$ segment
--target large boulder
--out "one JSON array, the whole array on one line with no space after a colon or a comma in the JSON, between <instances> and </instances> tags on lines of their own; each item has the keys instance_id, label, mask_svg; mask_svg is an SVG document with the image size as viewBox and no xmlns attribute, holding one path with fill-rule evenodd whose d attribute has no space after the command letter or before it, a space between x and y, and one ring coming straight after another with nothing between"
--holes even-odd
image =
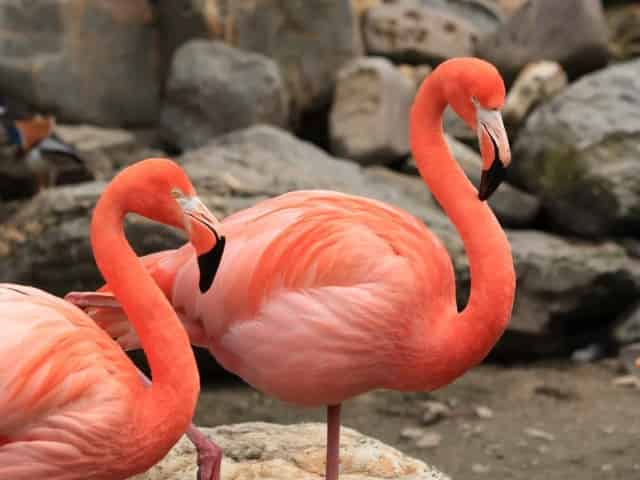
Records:
<instances>
[{"instance_id":1,"label":"large boulder","mask_svg":"<svg viewBox=\"0 0 640 480\"><path fill-rule=\"evenodd\" d=\"M200 429L221 447L224 453L221 470L221 480L242 479L299 480L316 480L324 476L326 449L326 425L306 423L286 426L258 422ZM351 429L342 427L340 440L341 478L352 480L448 480L449 477L422 462L406 456L397 450ZM162 461L145 473L134 477L130 480L184 480L196 477L197 465L195 450L187 438L183 437Z\"/></svg>"},{"instance_id":2,"label":"large boulder","mask_svg":"<svg viewBox=\"0 0 640 480\"><path fill-rule=\"evenodd\" d=\"M640 59L616 65L587 76L572 84L563 92L533 112L520 132L514 150L515 161L510 171L514 181L541 196L544 206L556 228L584 236L595 237L615 233L637 236L640 232L640 170L638 162L640 155L640 111L637 107L640 102Z\"/></svg>"},{"instance_id":3,"label":"large boulder","mask_svg":"<svg viewBox=\"0 0 640 480\"><path fill-rule=\"evenodd\" d=\"M567 354L576 348L595 341L600 342L606 339L616 324L616 319L632 305L640 294L640 262L629 257L621 246L611 242L596 244L568 240L538 231L508 231L517 276L517 292L512 319L505 335L495 350L495 354L509 358L520 356L556 354Z\"/></svg>"},{"instance_id":4,"label":"large boulder","mask_svg":"<svg viewBox=\"0 0 640 480\"><path fill-rule=\"evenodd\" d=\"M308 108L325 105L329 100L336 72L344 62L352 58L359 50L359 40L354 31L356 24L353 17L350 0L325 0L312 2L293 0L240 1L214 0L205 2L197 0L175 1L159 0L159 9L161 32L167 39L166 52L172 52L189 39L200 37L222 40L241 49L260 53L273 59L280 65L292 99L292 111L295 115Z\"/></svg>"},{"instance_id":5,"label":"large boulder","mask_svg":"<svg viewBox=\"0 0 640 480\"><path fill-rule=\"evenodd\" d=\"M252 53L228 46L220 42L204 40L192 40L179 48L175 54L167 84L161 118L162 135L167 142L183 149L195 148L203 145L218 135L259 123L287 126L289 118L289 98L278 65L272 60L260 54Z\"/></svg>"},{"instance_id":6,"label":"large boulder","mask_svg":"<svg viewBox=\"0 0 640 480\"><path fill-rule=\"evenodd\" d=\"M0 3L0 91L25 101L44 111L55 113L60 120L117 126L153 124L157 120L159 90L158 49L156 44L152 12L146 0L90 1L76 0L7 0Z\"/></svg>"},{"instance_id":7,"label":"large boulder","mask_svg":"<svg viewBox=\"0 0 640 480\"><path fill-rule=\"evenodd\" d=\"M356 59L346 65L339 71L335 94L330 116L330 133L333 152L337 155L355 160L362 164L381 163L389 163L409 153L409 131L408 126L409 112L414 96L414 83L396 68L389 60L379 57L365 57Z\"/></svg>"},{"instance_id":8,"label":"large boulder","mask_svg":"<svg viewBox=\"0 0 640 480\"><path fill-rule=\"evenodd\" d=\"M607 36L607 28L600 0L537 0L525 3L508 21L504 26L493 33L483 37L477 45L476 54L494 63L509 84L526 64L540 60L550 60L560 62L571 78L603 67L608 61Z\"/></svg>"}]
</instances>

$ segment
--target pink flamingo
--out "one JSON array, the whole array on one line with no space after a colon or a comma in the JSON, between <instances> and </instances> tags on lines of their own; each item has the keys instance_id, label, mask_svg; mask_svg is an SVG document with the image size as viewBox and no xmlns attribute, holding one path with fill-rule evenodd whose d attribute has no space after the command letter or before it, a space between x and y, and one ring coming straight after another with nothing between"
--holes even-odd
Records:
<instances>
[{"instance_id":1,"label":"pink flamingo","mask_svg":"<svg viewBox=\"0 0 640 480\"><path fill-rule=\"evenodd\" d=\"M146 470L163 457L189 426L199 393L199 376L187 335L174 310L127 243L122 224L125 213L132 212L189 231L196 251L206 257L211 252L221 255L214 226L215 219L196 197L194 188L181 168L169 160L151 159L125 169L107 187L97 204L91 226L91 238L97 264L138 333L155 379L149 388L144 385L137 370L118 345L86 314L67 302L37 289L13 284L0 284L0 306L2 325L0 333L0 478L4 480L37 480L124 479Z\"/></svg>"},{"instance_id":2,"label":"pink flamingo","mask_svg":"<svg viewBox=\"0 0 640 480\"><path fill-rule=\"evenodd\" d=\"M469 258L472 282L469 303L461 313L457 309L452 261L442 243L420 221L403 211L375 200L326 191L297 191L268 200L225 219L221 226L230 242L219 272L224 281L205 295L196 295L197 268L191 246L151 255L143 260L181 317L193 344L207 347L219 363L255 387L282 400L304 406L328 405L328 425L326 479L338 478L340 403L351 397L376 388L416 391L432 390L448 384L484 358L502 334L511 315L515 289L515 277L508 239L485 201L499 185L510 162L509 144L499 110L504 103L505 87L495 67L475 58L446 60L422 84L411 111L411 145L421 175L461 235ZM442 114L448 103L473 129L477 129L484 168L478 193L451 155L443 137ZM82 307L109 307L92 313L126 349L136 348L139 342L108 292L109 284L99 293L70 293L67 298Z\"/></svg>"}]
</instances>

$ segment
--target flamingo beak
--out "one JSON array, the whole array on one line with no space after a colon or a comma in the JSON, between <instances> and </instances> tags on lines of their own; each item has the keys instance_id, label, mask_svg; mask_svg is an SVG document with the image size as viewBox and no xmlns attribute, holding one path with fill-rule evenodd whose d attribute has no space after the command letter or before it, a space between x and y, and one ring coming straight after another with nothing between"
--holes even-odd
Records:
<instances>
[{"instance_id":1,"label":"flamingo beak","mask_svg":"<svg viewBox=\"0 0 640 480\"><path fill-rule=\"evenodd\" d=\"M190 240L196 251L200 276L199 287L201 293L206 293L212 285L221 262L226 241L225 237L218 234L216 227L220 223L197 196L179 198L178 202L184 214L186 230L189 232Z\"/></svg>"},{"instance_id":2,"label":"flamingo beak","mask_svg":"<svg viewBox=\"0 0 640 480\"><path fill-rule=\"evenodd\" d=\"M500 112L498 110L486 109L477 104L477 131L483 163L483 167L479 191L479 199L483 201L490 197L504 179L506 175L506 169L511 161L511 155L509 143L507 135Z\"/></svg>"}]
</instances>

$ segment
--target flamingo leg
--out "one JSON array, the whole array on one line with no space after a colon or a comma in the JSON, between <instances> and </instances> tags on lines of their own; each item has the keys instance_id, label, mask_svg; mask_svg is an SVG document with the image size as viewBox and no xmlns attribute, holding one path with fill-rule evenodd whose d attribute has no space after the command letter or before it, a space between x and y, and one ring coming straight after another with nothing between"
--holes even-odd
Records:
<instances>
[{"instance_id":1,"label":"flamingo leg","mask_svg":"<svg viewBox=\"0 0 640 480\"><path fill-rule=\"evenodd\" d=\"M327 435L326 458L326 480L338 480L339 474L339 465L340 461L339 457L340 449L340 418L341 404L329 405L327 408Z\"/></svg>"},{"instance_id":2,"label":"flamingo leg","mask_svg":"<svg viewBox=\"0 0 640 480\"><path fill-rule=\"evenodd\" d=\"M186 432L186 435L195 447L197 455L197 461L198 467L197 480L220 480L220 475L223 450L218 446L197 428L194 424L190 424ZM137 370L146 386L151 385L151 380L141 371Z\"/></svg>"}]
</instances>

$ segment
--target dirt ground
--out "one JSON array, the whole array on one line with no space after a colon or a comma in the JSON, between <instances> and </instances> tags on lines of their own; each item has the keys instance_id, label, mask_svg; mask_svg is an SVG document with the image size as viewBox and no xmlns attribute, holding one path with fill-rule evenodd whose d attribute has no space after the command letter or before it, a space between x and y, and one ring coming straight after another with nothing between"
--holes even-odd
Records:
<instances>
[{"instance_id":1,"label":"dirt ground","mask_svg":"<svg viewBox=\"0 0 640 480\"><path fill-rule=\"evenodd\" d=\"M479 366L449 387L433 393L404 394L383 391L369 393L346 402L343 407L343 424L382 440L406 453L436 466L456 480L493 479L537 480L640 479L640 386L624 380L616 361L606 360L594 364L578 365L569 363L539 364L522 367ZM289 406L254 391L235 381L204 387L196 416L196 423L208 426L256 420L283 423L324 420L324 411L320 409L302 409Z\"/></svg>"}]
</instances>

